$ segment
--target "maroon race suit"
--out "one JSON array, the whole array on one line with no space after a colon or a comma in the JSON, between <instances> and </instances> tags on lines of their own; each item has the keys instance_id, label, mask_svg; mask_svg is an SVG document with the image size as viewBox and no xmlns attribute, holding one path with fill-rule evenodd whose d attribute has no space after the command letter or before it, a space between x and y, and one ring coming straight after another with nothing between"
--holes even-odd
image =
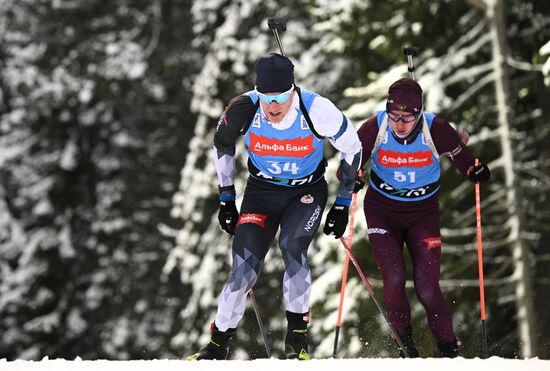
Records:
<instances>
[{"instance_id":1,"label":"maroon race suit","mask_svg":"<svg viewBox=\"0 0 550 371\"><path fill-rule=\"evenodd\" d=\"M412 260L414 285L418 299L425 308L430 329L438 342L454 341L455 337L450 310L444 299L439 285L441 248L439 205L436 192L433 196L419 201L401 201L392 199L374 189L371 184L365 195L364 206L370 244L383 278L384 290L384 302L390 321L399 334L411 327L411 310L405 290L406 277L403 246L406 245ZM469 167L474 164L474 156L461 142L461 138L449 123L441 118L435 117L430 130L431 136L439 155L453 153L449 157L453 165L465 176ZM378 133L377 116L373 116L362 124L358 132L362 145L362 169L370 157ZM405 141L394 136L403 148L409 143L413 142L417 135L421 135L421 121ZM387 135L394 135L388 125Z\"/></svg>"}]
</instances>

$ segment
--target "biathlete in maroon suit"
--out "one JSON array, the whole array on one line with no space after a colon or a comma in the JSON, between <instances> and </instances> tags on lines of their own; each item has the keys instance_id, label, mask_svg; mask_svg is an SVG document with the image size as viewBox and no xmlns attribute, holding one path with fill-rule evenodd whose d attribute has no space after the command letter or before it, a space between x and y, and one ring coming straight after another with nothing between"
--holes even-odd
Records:
<instances>
[{"instance_id":1,"label":"biathlete in maroon suit","mask_svg":"<svg viewBox=\"0 0 550 371\"><path fill-rule=\"evenodd\" d=\"M423 111L422 89L416 81L404 77L391 85L388 92L386 111L381 111L363 123L358 132L363 147L362 166L372 157L369 186L364 201L364 206L370 244L383 278L385 307L390 320L406 347L410 356L418 357L418 352L414 343L411 325L411 312L405 289L406 278L403 248L405 243L412 260L415 291L419 300L426 310L429 327L435 338L441 355L445 357L455 357L458 353L458 342L453 329L451 314L439 286L441 247L439 208L437 196L440 175L439 156L447 155L455 167L473 182L484 182L489 180L490 174L489 168L483 164L474 167L474 156L465 146L466 138L461 138L448 122L431 113Z\"/></svg>"},{"instance_id":2,"label":"biathlete in maroon suit","mask_svg":"<svg viewBox=\"0 0 550 371\"><path fill-rule=\"evenodd\" d=\"M324 176L326 162L322 155L325 137L340 154L342 174L338 194L325 222L324 233L339 238L345 232L354 185L361 160L361 145L353 126L331 101L314 93L300 89L294 85L293 64L288 58L274 53L260 59L256 66L256 88L234 99L221 117L215 136L213 152L220 187L220 208L218 219L223 230L234 236L232 248L233 261L231 274L221 294L209 345L187 359L223 359L227 358L230 342L245 311L246 296L257 280L263 261L276 234L279 229L279 246L284 262L283 295L288 323L285 347L286 358L310 359L307 340L311 283L311 272L308 263L307 250L319 226L327 199L327 186ZM236 141L242 135L248 151L249 177L239 215L235 203L236 192L234 186Z\"/></svg>"}]
</instances>

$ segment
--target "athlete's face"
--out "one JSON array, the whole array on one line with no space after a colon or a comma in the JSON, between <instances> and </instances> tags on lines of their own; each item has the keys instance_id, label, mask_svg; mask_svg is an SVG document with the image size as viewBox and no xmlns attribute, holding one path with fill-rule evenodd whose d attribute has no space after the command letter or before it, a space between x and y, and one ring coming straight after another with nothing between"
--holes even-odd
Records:
<instances>
[{"instance_id":1,"label":"athlete's face","mask_svg":"<svg viewBox=\"0 0 550 371\"><path fill-rule=\"evenodd\" d=\"M273 123L279 123L283 119L290 109L295 92L293 87L290 92L280 92L261 94L260 97L260 104L263 111L266 115L268 120ZM288 98L287 99L281 102L282 98ZM288 93L287 97L284 94ZM277 100L274 98L279 98ZM278 101L282 103L278 103Z\"/></svg>"},{"instance_id":2,"label":"athlete's face","mask_svg":"<svg viewBox=\"0 0 550 371\"><path fill-rule=\"evenodd\" d=\"M416 122L416 115L403 111L389 111L388 114L388 118L392 129L394 133L398 136L402 138L406 137L412 130Z\"/></svg>"}]
</instances>

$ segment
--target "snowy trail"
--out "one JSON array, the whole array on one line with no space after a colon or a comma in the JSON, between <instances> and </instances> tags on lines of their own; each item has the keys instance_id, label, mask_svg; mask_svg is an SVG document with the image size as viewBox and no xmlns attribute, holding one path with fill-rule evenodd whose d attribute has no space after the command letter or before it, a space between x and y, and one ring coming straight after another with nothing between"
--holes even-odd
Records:
<instances>
[{"instance_id":1,"label":"snowy trail","mask_svg":"<svg viewBox=\"0 0 550 371\"><path fill-rule=\"evenodd\" d=\"M237 371L288 371L292 370L309 371L335 370L340 371L385 371L389 370L404 371L495 371L530 371L539 370L550 371L550 360L531 359L527 360L515 360L492 357L486 360L476 359L382 359L338 359L314 360L307 362L288 360L265 359L250 361L210 361L190 362L178 360L119 361L108 361L104 360L90 361L44 360L39 362L29 361L16 361L8 362L0 359L0 371L90 371L94 370L107 371L177 371L200 370Z\"/></svg>"}]
</instances>

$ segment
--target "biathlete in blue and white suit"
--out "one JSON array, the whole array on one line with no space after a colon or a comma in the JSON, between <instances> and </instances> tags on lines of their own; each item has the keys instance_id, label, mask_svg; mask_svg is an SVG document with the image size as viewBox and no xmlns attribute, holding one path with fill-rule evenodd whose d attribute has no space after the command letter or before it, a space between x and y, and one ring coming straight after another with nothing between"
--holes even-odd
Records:
<instances>
[{"instance_id":1,"label":"biathlete in blue and white suit","mask_svg":"<svg viewBox=\"0 0 550 371\"><path fill-rule=\"evenodd\" d=\"M283 294L288 327L284 350L288 358L309 359L307 337L311 283L311 273L308 263L307 250L318 228L327 200L327 184L324 178L326 162L323 156L323 146L325 137L340 153L342 174L338 194L325 222L324 233L340 238L345 231L348 220L348 209L361 160L361 145L355 129L342 112L329 100L312 92L298 89L294 84L293 65L289 58L274 53L259 59L256 65L256 89L237 97L230 103L220 120L214 139L214 158L219 181L220 199L219 221L223 230L234 236L232 248L233 262L230 277L221 294L209 344L189 359L225 359L228 354L229 344L244 313L247 293L255 285L262 263L279 228L279 246L284 262ZM234 188L236 140L243 134L248 153L249 178L245 190L240 213L236 209Z\"/></svg>"}]
</instances>

